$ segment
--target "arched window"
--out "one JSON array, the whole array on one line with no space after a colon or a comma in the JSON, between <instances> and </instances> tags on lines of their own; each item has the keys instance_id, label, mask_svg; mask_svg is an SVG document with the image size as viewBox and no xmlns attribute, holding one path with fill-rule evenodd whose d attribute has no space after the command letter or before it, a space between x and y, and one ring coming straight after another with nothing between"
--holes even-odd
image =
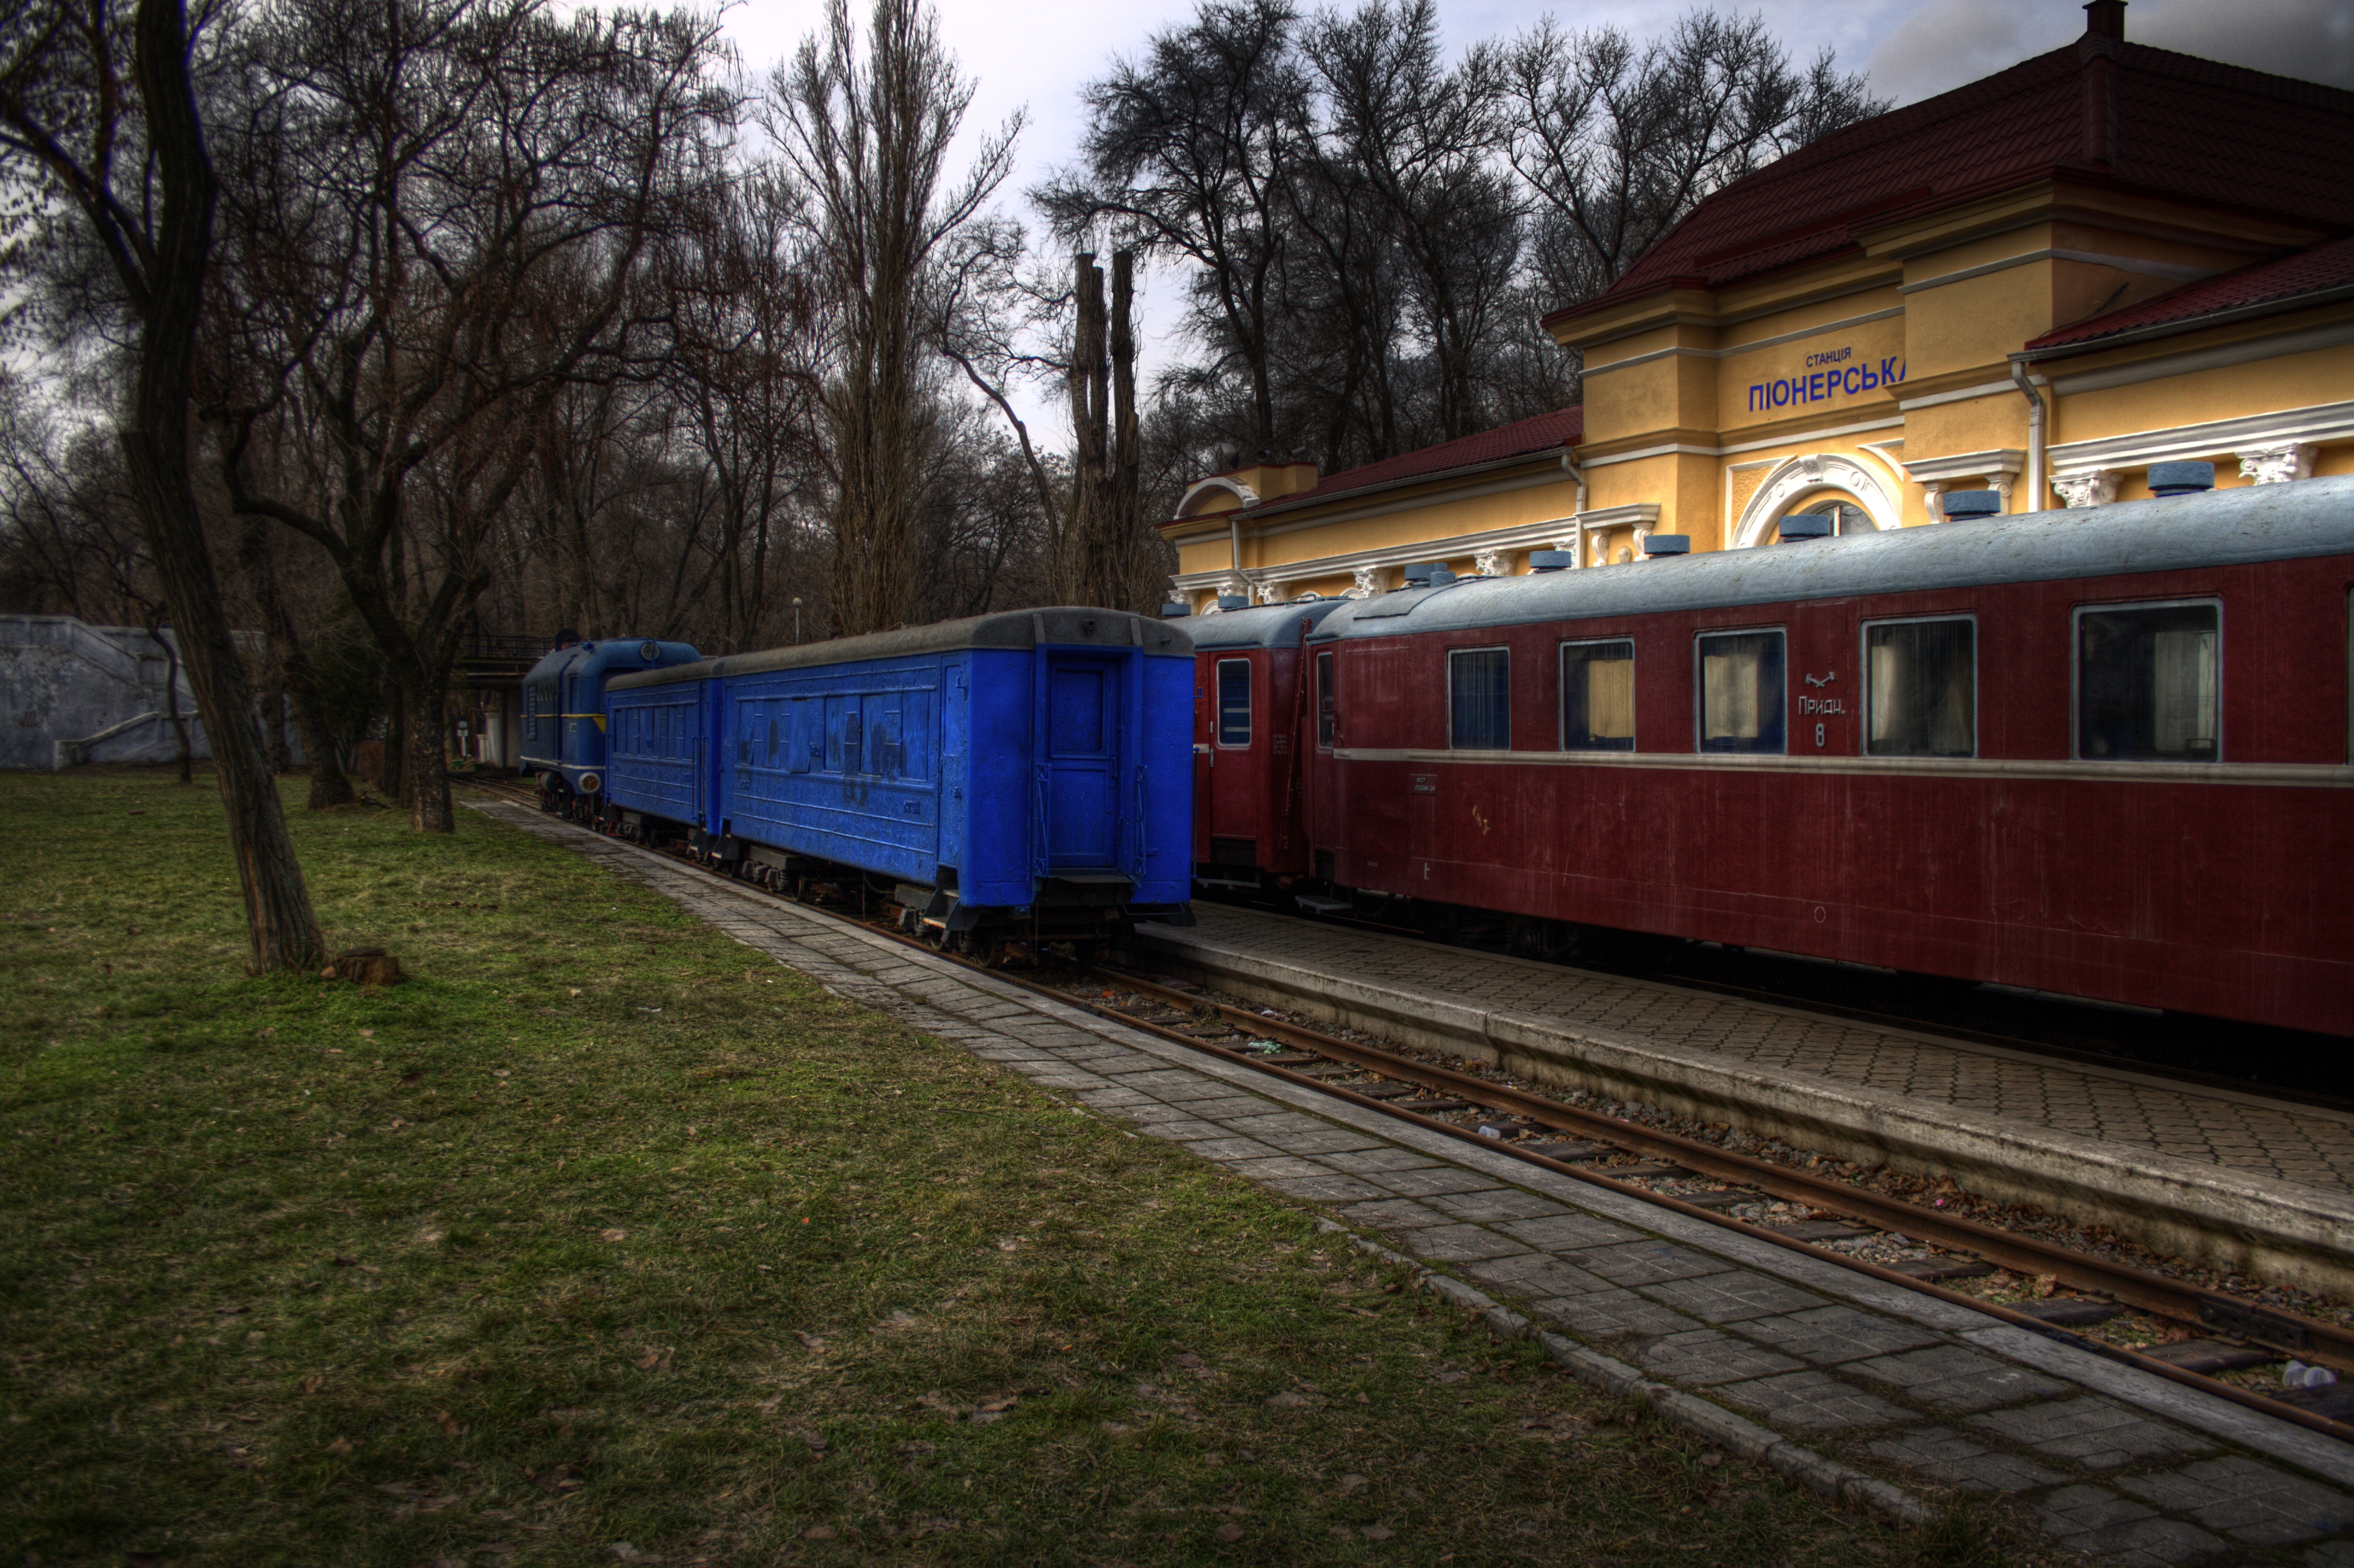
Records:
<instances>
[{"instance_id":1,"label":"arched window","mask_svg":"<svg viewBox=\"0 0 2354 1568\"><path fill-rule=\"evenodd\" d=\"M1868 512L1855 501L1847 497L1818 493L1790 506L1783 514L1828 514L1834 517L1832 533L1840 535L1878 531Z\"/></svg>"}]
</instances>

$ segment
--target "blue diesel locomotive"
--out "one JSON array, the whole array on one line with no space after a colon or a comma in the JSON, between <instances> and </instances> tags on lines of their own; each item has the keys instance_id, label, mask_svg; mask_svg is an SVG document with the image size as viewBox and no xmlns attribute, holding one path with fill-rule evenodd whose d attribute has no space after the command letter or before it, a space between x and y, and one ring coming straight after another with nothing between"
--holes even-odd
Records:
<instances>
[{"instance_id":1,"label":"blue diesel locomotive","mask_svg":"<svg viewBox=\"0 0 2354 1568\"><path fill-rule=\"evenodd\" d=\"M539 777L543 807L577 817L594 810L602 788L607 749L603 704L606 683L614 674L695 662L701 654L689 643L654 640L608 639L568 643L545 655L525 676L522 687L522 772Z\"/></svg>"},{"instance_id":2,"label":"blue diesel locomotive","mask_svg":"<svg viewBox=\"0 0 2354 1568\"><path fill-rule=\"evenodd\" d=\"M1010 612L800 647L703 660L663 656L683 644L631 643L639 662L599 666L601 696L565 689L566 712L598 715L597 749L538 766L562 771L566 793L549 800L632 841L683 837L702 858L766 887L794 892L821 882L902 907L902 923L946 947L988 955L1007 940L1074 943L1083 959L1139 918L1190 922L1192 643L1183 630L1123 611L1060 608Z\"/></svg>"}]
</instances>

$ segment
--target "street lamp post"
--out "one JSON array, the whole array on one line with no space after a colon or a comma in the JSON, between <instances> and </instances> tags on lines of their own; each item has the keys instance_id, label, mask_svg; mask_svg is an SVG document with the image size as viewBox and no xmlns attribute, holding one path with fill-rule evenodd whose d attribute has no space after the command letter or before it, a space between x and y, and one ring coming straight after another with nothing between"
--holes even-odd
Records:
<instances>
[{"instance_id":1,"label":"street lamp post","mask_svg":"<svg viewBox=\"0 0 2354 1568\"><path fill-rule=\"evenodd\" d=\"M799 596L794 596L791 601L795 613L795 626L794 641L797 646L801 639L801 611L802 599Z\"/></svg>"}]
</instances>

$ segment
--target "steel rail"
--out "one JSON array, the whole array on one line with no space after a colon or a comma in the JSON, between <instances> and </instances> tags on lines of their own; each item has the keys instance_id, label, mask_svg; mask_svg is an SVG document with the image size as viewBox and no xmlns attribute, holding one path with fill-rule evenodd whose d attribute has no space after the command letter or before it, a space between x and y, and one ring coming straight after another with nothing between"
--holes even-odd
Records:
<instances>
[{"instance_id":1,"label":"steel rail","mask_svg":"<svg viewBox=\"0 0 2354 1568\"><path fill-rule=\"evenodd\" d=\"M1192 1011L1209 1004L1225 1020L1314 1051L1570 1132L1590 1135L1638 1153L1668 1158L1699 1174L1749 1186L1953 1250L1966 1251L2014 1272L2049 1276L2077 1289L2094 1289L2162 1316L2198 1322L2348 1368L2354 1368L2354 1330L2292 1314L2281 1313L2036 1238L1596 1112L1225 1004L1210 1004L1123 971L1106 969L1122 984L1173 1007Z\"/></svg>"},{"instance_id":2,"label":"steel rail","mask_svg":"<svg viewBox=\"0 0 2354 1568\"><path fill-rule=\"evenodd\" d=\"M2342 1111L2354 1111L2354 1097L2244 1080L2051 1042L2030 1034L2009 1034L1936 1018L1883 1011L1667 971L1663 967L1614 968L1559 961L1561 971L1672 992L1697 992L1727 997L1796 1016L1857 1022L1925 1036L1935 1042L1989 1047L2146 1076L2165 1081ZM1309 926L1331 927L1496 957L1491 950L1455 942L1422 929L1358 916L1331 914L1306 916L1294 907L1246 899L1221 898L1205 901Z\"/></svg>"},{"instance_id":3,"label":"steel rail","mask_svg":"<svg viewBox=\"0 0 2354 1568\"><path fill-rule=\"evenodd\" d=\"M1863 1220L1862 1208L1902 1223L1867 1224L1984 1256L1978 1241L2029 1244L2036 1253L2118 1283L2148 1282L2168 1299L2217 1303L2233 1316L2229 1323L2171 1305L2148 1308L2162 1316L2200 1321L2253 1339L2260 1337L2236 1326L2240 1317L2256 1317L2305 1330L2321 1330L2341 1343L2354 1339L2332 1325L2249 1307L2243 1302L1914 1205L1564 1105L1228 1005L1203 1001L1115 969L1103 971L1120 986L1190 1012L1205 1006L1253 1031L1399 1078L1503 1108L1570 1130L1585 1130L1636 1152L1665 1155L1695 1172L1760 1188ZM2026 1313L1792 1237L1606 1174L1601 1170L1560 1160L1261 1059L999 971L987 971L1020 987L1288 1081L1481 1148L1914 1291L1975 1309L2056 1342L2069 1344L2326 1436L2354 1444L2354 1425L2105 1341L2075 1334ZM2293 1346L2323 1361L2331 1358L2308 1347ZM2075 1287L2122 1294L2106 1284Z\"/></svg>"},{"instance_id":4,"label":"steel rail","mask_svg":"<svg viewBox=\"0 0 2354 1568\"><path fill-rule=\"evenodd\" d=\"M1697 1173L1747 1185L1999 1264L1999 1249L2039 1265L2000 1265L2127 1299L2151 1312L2278 1345L2344 1368L2354 1357L2354 1333L2315 1319L2277 1312L2035 1240L1593 1112L1234 1007L1176 992L1124 971L1103 971L1120 986L1188 1012L1204 1008L1260 1033L1405 1081L1416 1082L1567 1131L1585 1133L1633 1151L1663 1156ZM1758 1226L1660 1192L1320 1080L1260 1058L949 953L891 927L862 920L866 929L1035 994L1301 1087L1636 1200L1978 1312L2055 1342L2069 1345L2342 1442L2354 1443L2354 1426L2121 1346L2075 1334L2023 1312ZM681 855L663 858L703 873L745 897L786 905L795 903ZM597 829L552 813L557 821L602 839ZM521 793L485 783L488 793ZM2149 1287L2147 1298L2126 1293Z\"/></svg>"}]
</instances>

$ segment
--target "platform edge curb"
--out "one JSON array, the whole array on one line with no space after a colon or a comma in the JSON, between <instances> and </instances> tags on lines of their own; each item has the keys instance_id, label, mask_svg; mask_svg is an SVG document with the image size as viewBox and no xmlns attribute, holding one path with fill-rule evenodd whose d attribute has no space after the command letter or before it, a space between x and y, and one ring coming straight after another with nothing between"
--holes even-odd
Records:
<instances>
[{"instance_id":1,"label":"platform edge curb","mask_svg":"<svg viewBox=\"0 0 2354 1568\"><path fill-rule=\"evenodd\" d=\"M1637 1368L1535 1325L1479 1290L1329 1219L1318 1220L1319 1232L1346 1236L1359 1252L1414 1271L1419 1288L1479 1314L1499 1339L1531 1338L1572 1376L1606 1395L1640 1400L1675 1429L1769 1467L1829 1499L1848 1503L1904 1527L1927 1526L1942 1517L1938 1510L1899 1487L1869 1475L1689 1392L1648 1378Z\"/></svg>"}]
</instances>

